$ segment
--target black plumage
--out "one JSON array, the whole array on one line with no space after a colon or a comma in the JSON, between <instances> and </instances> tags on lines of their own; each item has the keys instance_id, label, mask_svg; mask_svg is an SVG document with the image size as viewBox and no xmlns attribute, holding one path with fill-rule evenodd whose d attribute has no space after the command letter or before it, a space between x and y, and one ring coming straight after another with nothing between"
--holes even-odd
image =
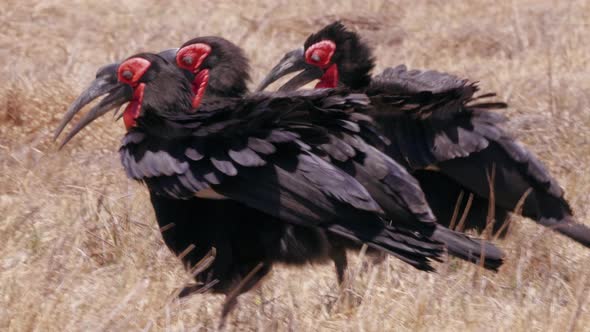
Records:
<instances>
[{"instance_id":1,"label":"black plumage","mask_svg":"<svg viewBox=\"0 0 590 332\"><path fill-rule=\"evenodd\" d=\"M191 40L183 45L183 47L198 44L206 44L212 47L210 56L214 56L216 60L213 64L220 66L224 69L223 74L228 77L225 81L241 87L246 84L241 82L235 77L242 77L244 81L248 77L244 74L244 59L243 55L236 46L227 47L229 51L217 51L218 45L228 45L227 41L219 42L215 42L219 37L200 37ZM343 161L347 156L351 157L354 156L354 149L342 140L348 140L354 143L355 139L351 136L340 130L336 130L335 134L329 138L331 144L322 144L322 153L329 152L334 161ZM345 241L341 238L328 235L327 237L331 240L331 257L336 257L335 263L339 281L342 281L343 274L346 264L346 255L344 251L346 248L357 247L349 242ZM212 160L218 170L225 174L235 174L237 171L228 160L231 155L232 150L227 153L218 153ZM218 75L222 75L222 72L216 70L206 58L201 65L196 68L191 67L186 69L196 74L201 71L206 70L210 70L209 76L211 81L218 79L212 74ZM475 261L479 261L479 256L473 253L479 252L481 248L474 249L470 249L471 254L467 255L463 252L464 248L450 248L450 252L455 255ZM225 95L213 94L206 92L205 95L210 97L207 101L208 108L214 107L223 104L223 98L217 98ZM342 101L335 98L328 98L322 101L322 107L329 107L337 105L342 105ZM218 130L226 126L235 124L235 120L229 120L216 122L212 129ZM265 111L264 106L259 106L261 111L254 116L249 117L250 124L260 120L264 118L262 112ZM342 127L347 129L356 128L358 131L358 126L352 122L348 121L339 120ZM284 140L289 132L284 132L276 131L270 134ZM499 260L490 259L490 265L485 265L491 268L497 268ZM356 120L370 121L370 118L358 113L354 115L358 118L364 117ZM261 163L264 162L254 154L250 153L256 162ZM299 126L298 130L313 131L313 129L303 126ZM232 54L236 57L236 61L230 61L230 65L223 62L230 60ZM356 45L350 45L351 49L356 49ZM185 54L181 48L178 54ZM374 130L369 125L366 130ZM211 128L201 130L211 132ZM235 72L241 73L243 75L236 76ZM356 144L357 148L363 149L365 147L360 147ZM252 151L249 149L245 149L244 152ZM189 64L194 64L192 58ZM412 187L409 192L416 189ZM180 58L184 61L184 55ZM287 228L298 226L287 226ZM199 56L194 53L193 56ZM350 175L356 176L356 173ZM493 256L497 258L500 256Z\"/></svg>"},{"instance_id":2,"label":"black plumage","mask_svg":"<svg viewBox=\"0 0 590 332\"><path fill-rule=\"evenodd\" d=\"M189 199L202 190L210 190L291 223L306 226L321 227L355 240L370 242L377 247L391 251L401 250L384 238L385 244L371 239L385 226L381 218L383 211L366 189L353 178L314 153L314 148L322 153L322 142L329 142L328 120L336 120L340 117L349 118L349 109L367 104L363 95L346 96L327 91L280 96L261 95L244 98L205 99L197 112L179 109L173 114L146 107L136 126L128 133L137 137L144 133L142 141L135 139L121 147L122 162L130 177L145 182L152 193L176 199ZM265 155L243 147L251 138L265 141L276 152ZM322 109L321 105L332 98L343 98L339 109ZM186 147L191 147L204 157L196 161L186 156ZM372 224L376 233L364 234L362 229ZM306 130L312 130L311 139L303 135ZM426 267L427 259L416 264ZM192 144L198 137L200 144Z\"/></svg>"},{"instance_id":3,"label":"black plumage","mask_svg":"<svg viewBox=\"0 0 590 332\"><path fill-rule=\"evenodd\" d=\"M374 58L370 49L355 33L347 30L340 24L332 24L327 26L318 32L309 36L304 43L304 49L308 49L311 46L323 40L328 40L332 41L338 46L332 58L332 62L338 64L340 76L340 80L345 86L355 90L364 88L372 82L371 72L374 67Z\"/></svg>"},{"instance_id":4,"label":"black plumage","mask_svg":"<svg viewBox=\"0 0 590 332\"><path fill-rule=\"evenodd\" d=\"M267 221L280 226L267 233L277 235L260 239L263 232L241 231L225 233L224 226L211 226L204 246L216 246L228 252L219 253L221 261L210 266L209 275L221 280L212 289L228 294L228 284L233 285L256 263L253 269L263 264L249 284L264 276L273 262L289 259L293 262L320 260L327 256L342 264L342 251L330 250L347 241L337 241L326 250L326 235L361 243L389 253L422 270L431 270L430 261L438 259L447 243L451 253L472 261L486 258L486 267L494 269L502 263L502 253L492 245L474 240L437 226L415 180L401 167L364 141L366 135L379 136L368 117L358 111L366 111L368 100L365 95L329 90L230 98L205 98L197 111L193 110L190 102L194 96L186 75L164 59L155 55L143 54L131 58L148 60L150 64L139 81L111 88L107 103L102 102L80 123L87 124L104 111L101 107L117 107L122 101L110 95L130 98L128 93L118 93L133 85L134 94L143 88L141 108L121 147L121 159L129 177L147 183L159 221L166 233L176 228L182 235L174 232L164 235L167 244L176 254L187 251L185 244L195 240L185 236L183 229L192 230L190 215L200 216L199 207L210 206L194 196L212 196L234 200L227 208L240 209L247 207L240 219L230 220L229 228L253 227L252 222L245 226L239 221L250 217L263 223ZM276 246L250 246L247 257L230 253L249 241L272 243ZM195 255L182 255L189 266L204 253L203 245L196 243ZM216 201L213 205L221 208L207 210L207 216L221 216L225 205ZM158 97L159 85L166 85L169 93ZM301 242L302 254L289 258ZM302 228L282 229L285 221ZM342 164L341 168L329 162L332 155ZM180 211L178 218L174 218L166 211ZM67 139L81 129L79 124ZM300 230L313 230L301 235Z\"/></svg>"},{"instance_id":5,"label":"black plumage","mask_svg":"<svg viewBox=\"0 0 590 332\"><path fill-rule=\"evenodd\" d=\"M346 261L342 262L343 249L333 247L327 239L329 235L319 228L304 227L276 221L272 216L231 200L214 200L196 197L181 200L151 193L151 200L166 244L177 256L194 246L189 253L180 256L185 266L191 269L212 247L216 247L217 257L211 267L195 277L201 286L190 286L181 292L182 297L198 290L210 281L217 281L209 290L229 294L260 262L264 264L248 282L251 287L268 273L276 262L293 265L323 262L333 259L339 263L337 267L339 281L343 278ZM157 61L147 74L147 79L159 75L164 84L151 84L146 86L144 97L143 117L138 121L146 128L146 132L129 131L122 141L122 146L132 145L136 146L152 133L163 140L135 151L139 155L155 162L139 170L134 167L125 168L130 177L148 176L153 177L162 172L171 176L187 167L185 163L176 164L169 154L157 149L165 147L165 141L183 135L183 130L168 130L163 122L144 110L156 109L165 114L175 114L169 107L177 100L184 108L190 107L190 89L174 67L169 64L162 68ZM117 91L108 95L80 122L85 125L108 110L117 108L128 101L128 86L117 84L117 73L119 62L99 68L96 81L71 106L56 132L56 138L75 114L94 99L104 94ZM202 142L196 136L186 148L168 147L174 154L184 154L189 160L198 161L204 158ZM248 67L241 51L232 44L229 48L218 52L217 48L212 49L216 55L224 54L223 58L235 53L235 61L230 61L229 72ZM221 94L227 97L238 97L243 94L248 76L239 71L240 75L225 83L234 86ZM275 145L265 140L252 137L246 141L247 148L262 154L271 154L275 152ZM239 155L230 150L226 158L232 156L244 163L248 162L247 156L258 158L242 148ZM221 175L217 169L206 173L202 176L213 183L218 182ZM177 49L159 53L169 62L174 60ZM197 182L189 176L180 178L183 184L189 187ZM216 94L209 92L210 106L217 102L223 103L223 99L215 99ZM79 125L64 139L64 144L84 126ZM220 121L209 128L222 130L226 124ZM231 44L219 37L215 45L225 46ZM123 158L123 162L137 166L133 160ZM114 95L123 95L123 100L115 100ZM206 135L205 131L197 131L196 135ZM114 99L115 103L103 102L108 99ZM104 110L98 113L94 111L104 106ZM277 131L274 140L281 140ZM153 59L155 55L145 54L148 58ZM206 189L197 185L194 190ZM250 287L244 287L241 292L247 291ZM162 104L162 109L157 108L158 103ZM193 77L184 72L185 77ZM213 77L212 82L220 81ZM212 38L204 38L209 42Z\"/></svg>"},{"instance_id":6,"label":"black plumage","mask_svg":"<svg viewBox=\"0 0 590 332\"><path fill-rule=\"evenodd\" d=\"M241 48L229 41L223 38L215 36L206 36L194 38L184 43L181 47L199 43L205 44L211 46L211 53L203 61L199 69L206 69L210 70L209 80L205 94L206 96L221 97L232 97L241 96L248 92L247 84L250 79L249 73L250 69L249 62ZM173 63L175 53L163 54L167 60ZM167 54L172 56L170 58L166 58Z\"/></svg>"},{"instance_id":7,"label":"black plumage","mask_svg":"<svg viewBox=\"0 0 590 332\"><path fill-rule=\"evenodd\" d=\"M188 199L203 190L209 190L296 225L319 227L345 238L367 243L374 248L384 250L421 269L430 269L426 259L431 257L420 247L424 239L416 241L405 237L420 234L436 241L439 233L460 239L467 248L449 248L451 253L469 260L480 261L481 244L437 226L417 183L403 168L371 146L363 143L362 134L375 131L365 117L355 110L365 110L368 103L367 98L360 94L343 94L336 91L324 90L270 95L262 94L241 98L205 99L196 113L189 109L171 114L147 107L131 133L146 130L145 140L121 146L122 161L131 178L146 182L152 193L179 199ZM348 167L336 167L320 156L333 154L334 142L342 132L354 137L363 148L357 151L343 142L338 143L349 148ZM252 138L265 141L275 152L271 154L256 153L244 145ZM486 263L489 268L496 268L501 262L501 254L491 247L486 250L490 260ZM196 161L188 157L184 151L186 146L201 146L197 154L205 157ZM396 226L384 226L383 215L393 219ZM161 169L160 174L154 175L154 169ZM193 145L196 136L201 144Z\"/></svg>"},{"instance_id":8,"label":"black plumage","mask_svg":"<svg viewBox=\"0 0 590 332\"><path fill-rule=\"evenodd\" d=\"M503 130L500 124L507 119L493 110L507 107L505 103L489 100L494 94L477 95L478 85L449 74L432 71L407 70L405 66L388 68L381 74L370 77L374 62L369 48L356 33L349 31L338 21L309 36L301 50L289 52L261 83L259 91L285 74L302 69L306 69L286 83L280 90L295 89L316 78L323 80L326 75L334 75L334 70L327 65L320 68L309 61L307 52L317 43L331 41L335 47L329 65L336 65L339 84L367 94L373 107L369 113L374 118L389 142L380 145L379 140L372 142L405 167L418 179L439 222L449 225L454 222L455 207L464 206L466 200L458 201L457 197L471 197L471 207L464 227L482 230L487 227L490 197L494 198L492 207L496 221L493 227L497 230L501 228L509 211L516 209L520 200L524 199L522 214L569 237L586 246L590 246L590 228L576 221L559 185L537 158ZM489 179L494 179L491 187ZM324 52L313 56L328 54Z\"/></svg>"}]
</instances>

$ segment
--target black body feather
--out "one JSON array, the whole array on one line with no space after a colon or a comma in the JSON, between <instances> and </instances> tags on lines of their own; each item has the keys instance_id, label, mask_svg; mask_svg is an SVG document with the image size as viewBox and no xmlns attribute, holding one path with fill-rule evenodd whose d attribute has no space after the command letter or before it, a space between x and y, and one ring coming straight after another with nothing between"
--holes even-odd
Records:
<instances>
[{"instance_id":1,"label":"black body feather","mask_svg":"<svg viewBox=\"0 0 590 332\"><path fill-rule=\"evenodd\" d=\"M563 191L538 159L503 130L500 125L506 118L493 111L507 107L505 103L487 100L495 94L476 95L477 85L449 74L432 71L409 70L404 66L385 69L383 73L372 77L370 72L374 65L374 59L369 49L356 33L349 31L338 21L311 35L304 44L306 48L321 40L332 40L337 44L332 63L337 64L342 84L368 94L373 107L370 113L388 140L389 144L380 144L379 139L375 144L416 176L439 222L450 225L457 196L473 197L465 228L486 229L491 187L494 191L493 214L496 218L494 228L499 229L510 211L516 210L519 200L531 189L524 203L522 214L569 237L586 246L590 246L590 229L574 220L569 205L563 196ZM488 178L494 178L494 183L490 186ZM357 76L357 82L347 76ZM350 49L349 45L357 45L356 49Z\"/></svg>"}]
</instances>

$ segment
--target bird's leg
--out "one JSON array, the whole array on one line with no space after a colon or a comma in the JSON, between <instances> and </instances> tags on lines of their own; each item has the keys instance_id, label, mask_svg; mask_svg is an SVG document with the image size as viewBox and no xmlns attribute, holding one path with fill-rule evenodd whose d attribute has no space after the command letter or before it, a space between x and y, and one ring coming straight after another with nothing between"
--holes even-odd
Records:
<instances>
[{"instance_id":1,"label":"bird's leg","mask_svg":"<svg viewBox=\"0 0 590 332\"><path fill-rule=\"evenodd\" d=\"M330 251L330 257L334 263L338 281L339 285L343 285L348 264L347 261L346 251L343 247L337 246L333 246Z\"/></svg>"},{"instance_id":2,"label":"bird's leg","mask_svg":"<svg viewBox=\"0 0 590 332\"><path fill-rule=\"evenodd\" d=\"M218 329L221 330L225 325L226 320L229 313L234 308L237 303L237 297L241 294L247 291L252 288L270 271L270 267L262 262L260 262L241 280L239 284L235 287L227 294L222 308L222 312Z\"/></svg>"}]
</instances>

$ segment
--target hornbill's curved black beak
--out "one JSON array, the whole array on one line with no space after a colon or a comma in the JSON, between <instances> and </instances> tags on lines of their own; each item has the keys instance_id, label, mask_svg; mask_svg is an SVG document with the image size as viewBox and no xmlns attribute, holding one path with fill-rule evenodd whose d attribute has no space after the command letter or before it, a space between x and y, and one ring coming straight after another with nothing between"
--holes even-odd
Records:
<instances>
[{"instance_id":1,"label":"hornbill's curved black beak","mask_svg":"<svg viewBox=\"0 0 590 332\"><path fill-rule=\"evenodd\" d=\"M279 91L289 91L294 90L314 80L322 77L323 71L316 66L309 64L305 61L305 56L303 47L295 50L288 52L281 60L269 73L262 81L256 89L257 92L262 91L268 86L285 75L302 70L301 72L279 88Z\"/></svg>"},{"instance_id":2,"label":"hornbill's curved black beak","mask_svg":"<svg viewBox=\"0 0 590 332\"><path fill-rule=\"evenodd\" d=\"M108 94L81 119L63 141L59 146L62 147L82 129L91 122L114 108L117 109L127 102L132 99L133 91L129 85L119 83L117 77L117 70L120 63L113 63L102 67L97 71L96 78L82 94L71 104L54 134L54 139L57 139L65 127L82 108L97 98L103 95Z\"/></svg>"},{"instance_id":3,"label":"hornbill's curved black beak","mask_svg":"<svg viewBox=\"0 0 590 332\"><path fill-rule=\"evenodd\" d=\"M176 62L176 55L179 49L180 48L171 48L160 52L158 55L163 58L167 61L173 64L177 63Z\"/></svg>"},{"instance_id":4,"label":"hornbill's curved black beak","mask_svg":"<svg viewBox=\"0 0 590 332\"><path fill-rule=\"evenodd\" d=\"M97 98L108 93L108 95L104 98L86 114L86 116L80 120L60 145L62 147L82 129L91 122L113 109L119 110L122 105L131 100L133 92L130 86L118 82L117 71L120 63L112 63L99 68L96 74L96 78L90 85L70 106L54 134L54 139L57 139L65 127L82 108ZM171 48L160 52L159 55L167 61L174 64L178 48ZM116 111L115 113L116 119L120 118L122 114L118 116Z\"/></svg>"}]
</instances>

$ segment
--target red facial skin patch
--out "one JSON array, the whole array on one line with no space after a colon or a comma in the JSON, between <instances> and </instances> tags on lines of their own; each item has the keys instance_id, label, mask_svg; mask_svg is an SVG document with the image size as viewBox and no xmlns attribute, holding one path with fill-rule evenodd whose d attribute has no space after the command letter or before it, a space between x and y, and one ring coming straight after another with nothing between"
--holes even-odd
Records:
<instances>
[{"instance_id":1,"label":"red facial skin patch","mask_svg":"<svg viewBox=\"0 0 590 332\"><path fill-rule=\"evenodd\" d=\"M134 89L134 93L132 99L128 104L124 111L123 116L124 123L127 130L129 130L136 125L136 120L139 116L141 111L141 107L143 99L144 93L145 84L140 82Z\"/></svg>"},{"instance_id":2,"label":"red facial skin patch","mask_svg":"<svg viewBox=\"0 0 590 332\"><path fill-rule=\"evenodd\" d=\"M328 40L323 40L310 46L305 53L305 61L309 64L316 66L324 70L324 73L320 80L316 85L315 88L335 88L337 85L339 77L338 72L337 65L331 63L336 47L335 42Z\"/></svg>"},{"instance_id":3,"label":"red facial skin patch","mask_svg":"<svg viewBox=\"0 0 590 332\"><path fill-rule=\"evenodd\" d=\"M125 126L127 130L135 126L136 120L139 116L141 111L141 105L143 100L145 84L138 82L152 64L147 59L141 58L132 58L125 61L118 67L118 78L119 82L130 85L133 89L133 97L125 109L123 116Z\"/></svg>"},{"instance_id":4,"label":"red facial skin patch","mask_svg":"<svg viewBox=\"0 0 590 332\"><path fill-rule=\"evenodd\" d=\"M199 106L205 93L206 88L209 80L209 69L205 69L198 72L193 81L192 86L192 90L195 95L193 99L192 104L193 109L197 109Z\"/></svg>"},{"instance_id":5,"label":"red facial skin patch","mask_svg":"<svg viewBox=\"0 0 590 332\"><path fill-rule=\"evenodd\" d=\"M324 69L328 67L331 63L331 59L334 54L336 47L335 43L329 40L324 40L312 45L306 50L305 55L305 61L310 64L318 67Z\"/></svg>"},{"instance_id":6,"label":"red facial skin patch","mask_svg":"<svg viewBox=\"0 0 590 332\"><path fill-rule=\"evenodd\" d=\"M315 87L316 89L323 88L336 88L339 80L339 75L338 71L337 66L336 64L332 64L324 73L319 82L317 83Z\"/></svg>"},{"instance_id":7,"label":"red facial skin patch","mask_svg":"<svg viewBox=\"0 0 590 332\"><path fill-rule=\"evenodd\" d=\"M190 45L184 47L177 52L176 61L178 67L190 71L196 75L192 83L192 89L195 95L192 102L193 109L197 109L200 104L205 93L209 79L209 70L207 69L200 70L200 67L211 52L211 48L209 45L201 43L198 43Z\"/></svg>"},{"instance_id":8,"label":"red facial skin patch","mask_svg":"<svg viewBox=\"0 0 590 332\"><path fill-rule=\"evenodd\" d=\"M177 66L183 69L188 70L196 74L196 72L202 64L206 58L211 52L211 48L209 45L201 43L197 43L195 44L189 45L182 48L177 52L176 59Z\"/></svg>"},{"instance_id":9,"label":"red facial skin patch","mask_svg":"<svg viewBox=\"0 0 590 332\"><path fill-rule=\"evenodd\" d=\"M125 61L119 66L118 71L118 78L119 82L131 85L132 87L136 86L138 82L152 64L146 59L142 58L132 58ZM129 73L131 76L127 76Z\"/></svg>"}]
</instances>

